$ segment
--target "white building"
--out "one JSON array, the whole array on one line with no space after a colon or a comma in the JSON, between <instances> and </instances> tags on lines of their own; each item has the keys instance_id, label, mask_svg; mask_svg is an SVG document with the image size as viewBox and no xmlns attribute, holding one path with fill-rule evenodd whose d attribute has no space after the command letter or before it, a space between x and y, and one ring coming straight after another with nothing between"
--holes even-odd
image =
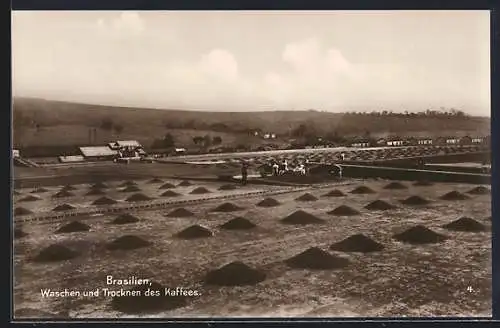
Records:
<instances>
[{"instance_id":1,"label":"white building","mask_svg":"<svg viewBox=\"0 0 500 328\"><path fill-rule=\"evenodd\" d=\"M431 145L433 144L433 140L431 139L419 139L417 142L418 145Z\"/></svg>"},{"instance_id":2,"label":"white building","mask_svg":"<svg viewBox=\"0 0 500 328\"><path fill-rule=\"evenodd\" d=\"M276 138L276 134L272 133L265 133L263 136L264 139L274 139Z\"/></svg>"},{"instance_id":3,"label":"white building","mask_svg":"<svg viewBox=\"0 0 500 328\"><path fill-rule=\"evenodd\" d=\"M134 140L122 140L114 142L108 144L109 148L118 152L119 157L126 158L137 158L146 154L142 145L138 141Z\"/></svg>"},{"instance_id":4,"label":"white building","mask_svg":"<svg viewBox=\"0 0 500 328\"><path fill-rule=\"evenodd\" d=\"M124 141L116 141L116 145L120 148L122 149L126 148L131 149L143 148L143 147L138 141L134 140L126 140Z\"/></svg>"},{"instance_id":5,"label":"white building","mask_svg":"<svg viewBox=\"0 0 500 328\"><path fill-rule=\"evenodd\" d=\"M59 156L58 158L59 162L64 163L72 163L81 162L85 161L85 160L84 156L80 155L71 155L69 156Z\"/></svg>"},{"instance_id":6,"label":"white building","mask_svg":"<svg viewBox=\"0 0 500 328\"><path fill-rule=\"evenodd\" d=\"M107 146L88 146L86 147L79 147L80 152L83 157L88 160L110 160L114 159L117 155L118 151L112 149Z\"/></svg>"},{"instance_id":7,"label":"white building","mask_svg":"<svg viewBox=\"0 0 500 328\"><path fill-rule=\"evenodd\" d=\"M351 144L351 147L358 147L360 148L365 147L369 147L369 142L355 142Z\"/></svg>"},{"instance_id":8,"label":"white building","mask_svg":"<svg viewBox=\"0 0 500 328\"><path fill-rule=\"evenodd\" d=\"M390 140L392 141L387 141L387 146L402 146L403 144L403 140Z\"/></svg>"}]
</instances>

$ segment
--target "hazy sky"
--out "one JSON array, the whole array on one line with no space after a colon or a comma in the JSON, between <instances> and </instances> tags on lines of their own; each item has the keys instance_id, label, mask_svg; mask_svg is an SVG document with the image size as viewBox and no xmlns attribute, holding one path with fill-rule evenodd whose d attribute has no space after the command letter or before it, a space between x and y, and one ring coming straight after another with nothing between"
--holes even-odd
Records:
<instances>
[{"instance_id":1,"label":"hazy sky","mask_svg":"<svg viewBox=\"0 0 500 328\"><path fill-rule=\"evenodd\" d=\"M21 96L116 105L167 108L221 110L310 109L338 111L348 107L385 108L394 110L454 107L476 115L490 115L490 27L488 11L420 11L255 12L172 12L160 11L140 12L14 12L12 18L13 96Z\"/></svg>"}]
</instances>

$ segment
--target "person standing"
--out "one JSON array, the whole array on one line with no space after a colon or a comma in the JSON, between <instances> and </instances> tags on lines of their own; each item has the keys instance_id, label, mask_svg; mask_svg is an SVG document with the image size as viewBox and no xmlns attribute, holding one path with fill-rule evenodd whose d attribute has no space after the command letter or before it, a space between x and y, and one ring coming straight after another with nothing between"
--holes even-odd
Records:
<instances>
[{"instance_id":1,"label":"person standing","mask_svg":"<svg viewBox=\"0 0 500 328\"><path fill-rule=\"evenodd\" d=\"M341 179L342 179L342 166L337 164L335 165L337 169L338 178Z\"/></svg>"},{"instance_id":2,"label":"person standing","mask_svg":"<svg viewBox=\"0 0 500 328\"><path fill-rule=\"evenodd\" d=\"M304 164L300 164L297 169L297 173L298 172L302 175L306 175L306 169Z\"/></svg>"},{"instance_id":3,"label":"person standing","mask_svg":"<svg viewBox=\"0 0 500 328\"><path fill-rule=\"evenodd\" d=\"M273 171L273 175L276 176L280 175L279 174L279 166L277 162L273 162L272 167Z\"/></svg>"},{"instance_id":4,"label":"person standing","mask_svg":"<svg viewBox=\"0 0 500 328\"><path fill-rule=\"evenodd\" d=\"M242 165L241 169L242 181L242 185L246 185L247 183L247 177L248 173L247 168L247 164L243 162Z\"/></svg>"}]
</instances>

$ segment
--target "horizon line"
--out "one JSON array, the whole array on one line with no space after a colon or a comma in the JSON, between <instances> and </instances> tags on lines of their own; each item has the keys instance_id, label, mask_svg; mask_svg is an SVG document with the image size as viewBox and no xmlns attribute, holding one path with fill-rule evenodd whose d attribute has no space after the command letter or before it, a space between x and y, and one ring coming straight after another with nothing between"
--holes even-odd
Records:
<instances>
[{"instance_id":1,"label":"horizon line","mask_svg":"<svg viewBox=\"0 0 500 328\"><path fill-rule=\"evenodd\" d=\"M184 109L160 107L146 107L130 105L112 105L99 103L85 102L81 102L65 100L25 96L11 96L13 110L14 99L37 100L51 102L65 103L79 105L83 105L129 109L142 109L147 110L191 112L214 113L260 113L283 112L312 112L332 114L346 114L356 112L355 108L363 108L370 107L369 105L349 106L335 106L338 108L346 108L346 111L334 111L323 109L308 108L298 109L261 109L232 111L230 110L208 110L189 108L191 109L184 108ZM400 109L396 110L383 106L375 106L369 111L362 111L361 113L369 114L373 112L380 113L384 111L391 112L394 114L404 114L405 112L412 113L419 113L424 112L427 110L434 110L443 113L453 109L463 112L466 117L470 117L491 118L491 108L490 111L490 115L475 115L469 114L462 109L453 107L437 106L423 106L421 110L408 110Z\"/></svg>"}]
</instances>

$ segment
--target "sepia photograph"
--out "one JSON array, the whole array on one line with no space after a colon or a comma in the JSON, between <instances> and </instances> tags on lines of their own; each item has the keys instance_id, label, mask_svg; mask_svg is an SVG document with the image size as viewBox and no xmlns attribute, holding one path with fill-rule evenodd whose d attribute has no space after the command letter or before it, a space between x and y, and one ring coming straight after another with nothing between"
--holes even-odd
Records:
<instances>
[{"instance_id":1,"label":"sepia photograph","mask_svg":"<svg viewBox=\"0 0 500 328\"><path fill-rule=\"evenodd\" d=\"M345 11L12 11L12 262L13 320L237 318L381 318L464 317L487 318L492 316L490 65L490 11Z\"/></svg>"}]
</instances>

